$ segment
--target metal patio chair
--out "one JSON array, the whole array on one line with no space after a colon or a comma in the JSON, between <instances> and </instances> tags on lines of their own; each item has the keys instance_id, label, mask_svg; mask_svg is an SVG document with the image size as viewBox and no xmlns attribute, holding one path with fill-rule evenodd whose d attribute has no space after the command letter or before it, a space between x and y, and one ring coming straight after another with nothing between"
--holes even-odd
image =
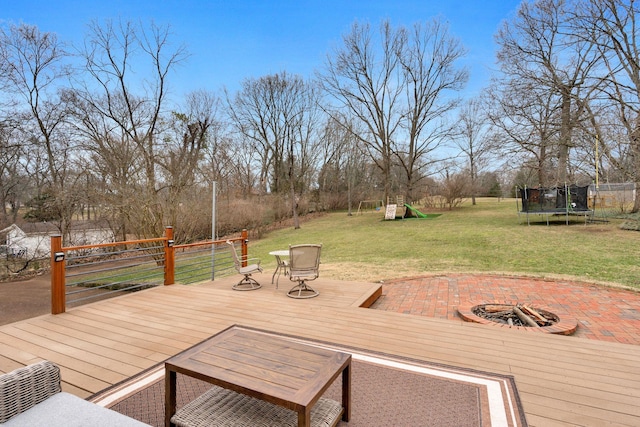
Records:
<instances>
[{"instance_id":1,"label":"metal patio chair","mask_svg":"<svg viewBox=\"0 0 640 427\"><path fill-rule=\"evenodd\" d=\"M227 243L231 248L231 252L233 257L235 268L239 274L244 275L243 279L232 287L235 290L243 291L254 290L261 288L261 284L256 281L251 275L256 273L264 271L260 265L260 260L254 259L250 259L246 261L258 261L244 266L243 266L239 256L238 255L234 243L228 240Z\"/></svg>"},{"instance_id":2,"label":"metal patio chair","mask_svg":"<svg viewBox=\"0 0 640 427\"><path fill-rule=\"evenodd\" d=\"M317 296L319 293L308 285L307 281L315 280L319 275L320 256L322 244L301 244L299 245L290 245L289 250L289 279L298 283L292 289L288 291L287 296L294 298L311 298Z\"/></svg>"}]
</instances>

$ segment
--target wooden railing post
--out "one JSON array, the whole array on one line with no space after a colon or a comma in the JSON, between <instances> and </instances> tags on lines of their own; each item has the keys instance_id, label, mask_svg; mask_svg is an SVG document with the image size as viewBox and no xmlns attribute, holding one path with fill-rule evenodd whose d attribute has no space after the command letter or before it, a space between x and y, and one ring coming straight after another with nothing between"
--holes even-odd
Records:
<instances>
[{"instance_id":1,"label":"wooden railing post","mask_svg":"<svg viewBox=\"0 0 640 427\"><path fill-rule=\"evenodd\" d=\"M65 255L62 249L62 235L53 235L51 238L51 294L51 313L55 315L56 314L64 313L66 309L65 276Z\"/></svg>"},{"instance_id":2,"label":"wooden railing post","mask_svg":"<svg viewBox=\"0 0 640 427\"><path fill-rule=\"evenodd\" d=\"M247 266L248 252L248 232L245 228L242 231L241 238L242 236L241 247L242 261L242 265L246 267Z\"/></svg>"},{"instance_id":3,"label":"wooden railing post","mask_svg":"<svg viewBox=\"0 0 640 427\"><path fill-rule=\"evenodd\" d=\"M173 227L167 226L165 229L165 238L164 249L165 253L164 255L165 259L164 270L164 285L171 285L175 283L175 255L173 235Z\"/></svg>"}]
</instances>

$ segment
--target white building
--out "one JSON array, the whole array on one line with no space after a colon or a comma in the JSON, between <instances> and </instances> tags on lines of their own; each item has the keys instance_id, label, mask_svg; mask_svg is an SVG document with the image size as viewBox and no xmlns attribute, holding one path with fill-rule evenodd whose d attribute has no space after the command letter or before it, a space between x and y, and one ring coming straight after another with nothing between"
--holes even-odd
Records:
<instances>
[{"instance_id":1,"label":"white building","mask_svg":"<svg viewBox=\"0 0 640 427\"><path fill-rule=\"evenodd\" d=\"M24 223L19 226L14 224L0 231L0 236L5 236L5 249L7 254L23 258L42 258L50 256L50 250L51 236L60 234L60 231L54 224L46 222L38 223ZM71 224L70 229L70 241L66 243L66 246L77 246L113 242L114 240L114 235L111 229L92 221L78 221Z\"/></svg>"}]
</instances>

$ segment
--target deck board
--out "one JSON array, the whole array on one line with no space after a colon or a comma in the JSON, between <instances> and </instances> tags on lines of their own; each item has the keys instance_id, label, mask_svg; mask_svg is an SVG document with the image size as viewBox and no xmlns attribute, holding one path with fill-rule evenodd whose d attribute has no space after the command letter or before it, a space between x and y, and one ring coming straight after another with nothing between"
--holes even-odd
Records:
<instances>
[{"instance_id":1,"label":"deck board","mask_svg":"<svg viewBox=\"0 0 640 427\"><path fill-rule=\"evenodd\" d=\"M259 278L264 286L258 291L240 292L230 290L233 277L193 286L174 285L147 290L70 309L64 314L43 316L0 327L0 371L5 372L41 359L50 359L61 366L64 390L86 397L171 356L234 324L267 329L272 331L433 362L515 376L529 425L535 426L598 425L640 426L640 346L606 342L479 325L456 320L437 319L357 307L381 285L318 279L313 285L321 292L319 297L307 300L296 300L285 297L291 283L282 279L278 290L269 283L270 275L264 274Z\"/></svg>"}]
</instances>

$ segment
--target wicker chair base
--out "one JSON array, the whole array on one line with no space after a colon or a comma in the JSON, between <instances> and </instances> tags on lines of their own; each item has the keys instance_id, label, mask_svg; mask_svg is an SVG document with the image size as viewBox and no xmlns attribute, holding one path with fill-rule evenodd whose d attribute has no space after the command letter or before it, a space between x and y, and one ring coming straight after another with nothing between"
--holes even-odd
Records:
<instances>
[{"instance_id":1,"label":"wicker chair base","mask_svg":"<svg viewBox=\"0 0 640 427\"><path fill-rule=\"evenodd\" d=\"M171 422L180 427L298 427L298 418L297 413L283 407L220 387L214 387L183 407L171 418ZM311 410L311 427L332 427L337 424L343 411L342 406L337 402L330 399L320 398Z\"/></svg>"}]
</instances>

